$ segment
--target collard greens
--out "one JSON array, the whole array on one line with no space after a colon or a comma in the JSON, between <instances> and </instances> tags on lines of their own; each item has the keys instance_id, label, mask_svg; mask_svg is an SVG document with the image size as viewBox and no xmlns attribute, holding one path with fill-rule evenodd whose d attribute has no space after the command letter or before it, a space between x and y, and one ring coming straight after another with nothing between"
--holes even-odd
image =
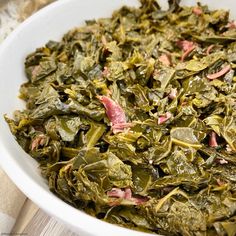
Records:
<instances>
[{"instance_id":1,"label":"collard greens","mask_svg":"<svg viewBox=\"0 0 236 236\"><path fill-rule=\"evenodd\" d=\"M100 219L126 227L138 230L166 235L202 236L225 235L232 236L236 235L236 80L235 72L236 64L236 22L229 20L229 13L222 10L210 11L207 6L183 7L179 5L179 0L169 0L169 10L163 11L155 0L141 0L141 6L137 8L123 7L113 13L112 17L86 21L86 26L73 29L66 34L60 42L50 41L43 47L28 55L25 61L25 69L28 81L20 87L20 96L26 103L26 110L14 112L14 119L6 118L12 133L25 151L38 161L43 175L47 180L51 191L68 203Z\"/></svg>"}]
</instances>

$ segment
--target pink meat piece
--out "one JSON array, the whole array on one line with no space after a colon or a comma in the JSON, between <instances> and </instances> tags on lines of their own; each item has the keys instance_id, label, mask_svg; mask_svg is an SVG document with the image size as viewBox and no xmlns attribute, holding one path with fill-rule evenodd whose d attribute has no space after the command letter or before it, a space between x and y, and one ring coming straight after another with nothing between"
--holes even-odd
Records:
<instances>
[{"instance_id":1,"label":"pink meat piece","mask_svg":"<svg viewBox=\"0 0 236 236\"><path fill-rule=\"evenodd\" d=\"M159 58L159 60L162 64L166 66L170 66L171 65L171 61L169 56L166 54L162 54Z\"/></svg>"},{"instance_id":2,"label":"pink meat piece","mask_svg":"<svg viewBox=\"0 0 236 236\"><path fill-rule=\"evenodd\" d=\"M103 104L106 110L106 113L108 117L112 124L112 128L114 133L118 132L122 132L128 125L128 123L126 123L126 118L125 113L121 106L110 98L106 96L99 96L98 98Z\"/></svg>"},{"instance_id":3,"label":"pink meat piece","mask_svg":"<svg viewBox=\"0 0 236 236\"><path fill-rule=\"evenodd\" d=\"M193 9L193 13L198 16L202 14L203 13L202 8L197 6L198 7L194 7Z\"/></svg>"},{"instance_id":4,"label":"pink meat piece","mask_svg":"<svg viewBox=\"0 0 236 236\"><path fill-rule=\"evenodd\" d=\"M123 190L119 188L112 188L112 190L107 192L107 196L111 197L120 198L118 199L123 199L131 201L137 205L139 205L147 201L148 199L144 197L134 197L132 196L132 192L130 188L125 188L125 190ZM119 204L119 203L115 201L116 202L112 202L111 205L115 205Z\"/></svg>"},{"instance_id":5,"label":"pink meat piece","mask_svg":"<svg viewBox=\"0 0 236 236\"><path fill-rule=\"evenodd\" d=\"M158 123L159 125L164 123L172 117L172 114L170 112L166 112L166 114L162 116L161 115L158 119Z\"/></svg>"},{"instance_id":6,"label":"pink meat piece","mask_svg":"<svg viewBox=\"0 0 236 236\"><path fill-rule=\"evenodd\" d=\"M216 133L212 131L210 134L209 145L211 147L218 147L217 138L217 137Z\"/></svg>"},{"instance_id":7,"label":"pink meat piece","mask_svg":"<svg viewBox=\"0 0 236 236\"><path fill-rule=\"evenodd\" d=\"M112 188L112 190L107 192L107 196L112 197L121 198L125 198L125 191L124 191L119 188Z\"/></svg>"},{"instance_id":8,"label":"pink meat piece","mask_svg":"<svg viewBox=\"0 0 236 236\"><path fill-rule=\"evenodd\" d=\"M216 45L211 45L207 48L206 53L208 55L209 55L211 51L215 46Z\"/></svg>"},{"instance_id":9,"label":"pink meat piece","mask_svg":"<svg viewBox=\"0 0 236 236\"><path fill-rule=\"evenodd\" d=\"M230 71L231 70L231 66L229 65L226 66L218 72L216 73L211 74L207 75L207 78L211 80L216 79L224 75Z\"/></svg>"},{"instance_id":10,"label":"pink meat piece","mask_svg":"<svg viewBox=\"0 0 236 236\"><path fill-rule=\"evenodd\" d=\"M176 42L177 46L181 48L183 51L184 52L182 56L181 57L181 61L183 62L186 57L196 48L196 46L194 42L186 40L180 40Z\"/></svg>"},{"instance_id":11,"label":"pink meat piece","mask_svg":"<svg viewBox=\"0 0 236 236\"><path fill-rule=\"evenodd\" d=\"M125 191L125 197L124 198L128 200L130 200L132 197L132 192L130 188L126 188Z\"/></svg>"},{"instance_id":12,"label":"pink meat piece","mask_svg":"<svg viewBox=\"0 0 236 236\"><path fill-rule=\"evenodd\" d=\"M186 51L184 52L181 58L181 62L183 62L188 55L197 47L195 45L191 47Z\"/></svg>"},{"instance_id":13,"label":"pink meat piece","mask_svg":"<svg viewBox=\"0 0 236 236\"><path fill-rule=\"evenodd\" d=\"M36 149L40 146L43 146L46 142L46 136L42 134L41 134L37 136L33 139L31 146L31 149L32 151Z\"/></svg>"},{"instance_id":14,"label":"pink meat piece","mask_svg":"<svg viewBox=\"0 0 236 236\"><path fill-rule=\"evenodd\" d=\"M191 41L185 40L180 40L176 42L177 46L183 50L185 53L187 51L195 45L195 43Z\"/></svg>"},{"instance_id":15,"label":"pink meat piece","mask_svg":"<svg viewBox=\"0 0 236 236\"><path fill-rule=\"evenodd\" d=\"M170 94L169 93L168 97L173 100L174 99L177 97L177 88L172 88Z\"/></svg>"}]
</instances>

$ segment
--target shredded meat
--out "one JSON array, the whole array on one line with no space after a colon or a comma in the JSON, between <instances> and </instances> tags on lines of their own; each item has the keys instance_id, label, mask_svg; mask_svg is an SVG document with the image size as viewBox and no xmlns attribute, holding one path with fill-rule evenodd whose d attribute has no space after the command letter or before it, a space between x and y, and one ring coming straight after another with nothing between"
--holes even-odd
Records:
<instances>
[{"instance_id":1,"label":"shredded meat","mask_svg":"<svg viewBox=\"0 0 236 236\"><path fill-rule=\"evenodd\" d=\"M172 117L172 114L170 112L166 112L166 114L162 116L161 115L158 119L158 124L163 124L164 123Z\"/></svg>"},{"instance_id":2,"label":"shredded meat","mask_svg":"<svg viewBox=\"0 0 236 236\"><path fill-rule=\"evenodd\" d=\"M207 78L211 80L216 79L224 75L228 72L230 71L231 67L232 66L228 65L226 66L221 70L219 72L207 75Z\"/></svg>"},{"instance_id":3,"label":"shredded meat","mask_svg":"<svg viewBox=\"0 0 236 236\"><path fill-rule=\"evenodd\" d=\"M166 66L170 66L171 65L171 61L169 56L166 54L162 54L159 58L159 60L162 64Z\"/></svg>"},{"instance_id":4,"label":"shredded meat","mask_svg":"<svg viewBox=\"0 0 236 236\"><path fill-rule=\"evenodd\" d=\"M130 188L126 188L123 190L119 188L112 188L112 190L108 191L107 194L108 197L113 197L115 198L128 200L136 204L137 205L139 205L147 201L148 199L144 197L134 197L132 196L132 192ZM115 201L110 204L112 205L116 205L117 202Z\"/></svg>"},{"instance_id":5,"label":"shredded meat","mask_svg":"<svg viewBox=\"0 0 236 236\"><path fill-rule=\"evenodd\" d=\"M209 146L212 147L218 147L217 138L217 136L215 132L211 132L209 142Z\"/></svg>"},{"instance_id":6,"label":"shredded meat","mask_svg":"<svg viewBox=\"0 0 236 236\"><path fill-rule=\"evenodd\" d=\"M211 45L207 48L206 53L208 55L209 55L211 51L215 46L216 45Z\"/></svg>"},{"instance_id":7,"label":"shredded meat","mask_svg":"<svg viewBox=\"0 0 236 236\"><path fill-rule=\"evenodd\" d=\"M98 98L102 103L104 106L106 110L106 113L108 117L112 124L112 127L113 133L121 132L126 128L132 126L128 123L126 123L126 118L125 113L121 106L110 98L106 96L99 96Z\"/></svg>"},{"instance_id":8,"label":"shredded meat","mask_svg":"<svg viewBox=\"0 0 236 236\"><path fill-rule=\"evenodd\" d=\"M31 149L32 151L36 149L40 146L43 146L46 142L46 136L42 134L41 134L37 136L33 139L31 146Z\"/></svg>"}]
</instances>

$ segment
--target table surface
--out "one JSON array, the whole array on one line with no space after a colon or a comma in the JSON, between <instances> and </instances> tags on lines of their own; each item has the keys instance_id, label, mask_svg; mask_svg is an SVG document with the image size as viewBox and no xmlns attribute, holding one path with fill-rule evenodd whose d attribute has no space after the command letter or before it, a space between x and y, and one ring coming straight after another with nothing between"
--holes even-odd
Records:
<instances>
[{"instance_id":1,"label":"table surface","mask_svg":"<svg viewBox=\"0 0 236 236\"><path fill-rule=\"evenodd\" d=\"M77 236L79 235L72 232L64 225L57 221L53 218L49 216L30 200L28 199L27 199L24 204L18 217L15 225L12 231L12 233L14 233L18 235L31 236Z\"/></svg>"}]
</instances>

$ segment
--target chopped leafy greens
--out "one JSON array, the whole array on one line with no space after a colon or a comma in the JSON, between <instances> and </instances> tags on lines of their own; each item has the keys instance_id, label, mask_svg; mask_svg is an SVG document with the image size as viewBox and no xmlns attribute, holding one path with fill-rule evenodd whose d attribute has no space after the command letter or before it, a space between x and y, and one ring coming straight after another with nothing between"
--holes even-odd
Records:
<instances>
[{"instance_id":1,"label":"chopped leafy greens","mask_svg":"<svg viewBox=\"0 0 236 236\"><path fill-rule=\"evenodd\" d=\"M20 98L26 102L26 110L14 112L14 119L5 117L11 131L22 148L39 162L42 174L48 181L50 190L66 202L102 220L132 229L165 235L202 236L236 236L236 52L236 21L229 21L229 12L222 10L209 10L207 6L199 4L193 7L179 6L180 0L169 0L169 10L163 10L155 0L140 0L141 4L139 8L123 7L113 13L112 17L87 21L85 26L76 28L66 33L60 42L51 41L26 57L25 68L28 81L20 87Z\"/></svg>"}]
</instances>

